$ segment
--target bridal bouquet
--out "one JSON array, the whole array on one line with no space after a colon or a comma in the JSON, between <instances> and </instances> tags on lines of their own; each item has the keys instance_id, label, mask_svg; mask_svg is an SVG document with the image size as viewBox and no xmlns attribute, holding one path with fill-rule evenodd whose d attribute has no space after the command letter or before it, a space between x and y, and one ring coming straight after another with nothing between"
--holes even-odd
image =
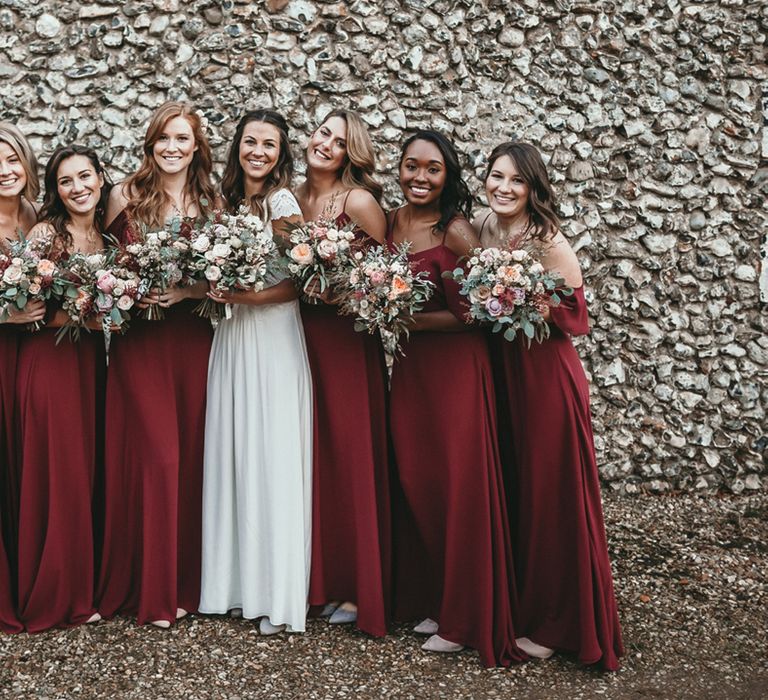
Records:
<instances>
[{"instance_id":1,"label":"bridal bouquet","mask_svg":"<svg viewBox=\"0 0 768 700\"><path fill-rule=\"evenodd\" d=\"M387 351L394 355L401 351L400 339L403 334L408 337L410 320L414 313L421 310L434 291L434 284L427 279L427 271L416 272L408 257L409 244L400 244L393 252L382 246L371 247L365 253L357 252L352 256L353 266L338 273L335 277L335 282L341 293L340 313L355 316L355 330L381 333Z\"/></svg>"},{"instance_id":2,"label":"bridal bouquet","mask_svg":"<svg viewBox=\"0 0 768 700\"><path fill-rule=\"evenodd\" d=\"M286 250L289 259L288 270L301 289L305 299L311 303L317 303L316 294L310 292L311 287L316 292L321 294L331 287L335 278L349 266L355 236L352 223L340 227L330 220L320 219L293 226L290 235L291 246Z\"/></svg>"},{"instance_id":3,"label":"bridal bouquet","mask_svg":"<svg viewBox=\"0 0 768 700\"><path fill-rule=\"evenodd\" d=\"M251 290L259 291L264 288L266 275L270 266L278 263L277 247L272 237L265 229L262 220L247 207L243 207L236 213L218 213L193 232L191 239L191 258L189 269L192 276L206 280L218 291ZM207 298L195 309L200 316L211 319L214 325L223 317L230 318L231 308Z\"/></svg>"},{"instance_id":4,"label":"bridal bouquet","mask_svg":"<svg viewBox=\"0 0 768 700\"><path fill-rule=\"evenodd\" d=\"M157 289L164 291L168 288L182 283L190 254L190 241L181 234L181 221L175 217L159 231L144 231L141 241L125 245L123 251L129 258L124 265L138 274L142 282L142 287L148 290ZM158 304L150 304L142 313L142 317L151 320L158 320L164 317L163 309Z\"/></svg>"},{"instance_id":5,"label":"bridal bouquet","mask_svg":"<svg viewBox=\"0 0 768 700\"><path fill-rule=\"evenodd\" d=\"M547 306L557 305L560 300L559 294L570 295L572 290L564 286L564 279L545 271L542 265L528 252L521 249L509 251L497 248L477 249L471 251L466 270L462 267L443 274L459 282L460 293L468 297L470 304L468 315L471 320L493 323L493 332L503 332L505 340L512 341L521 330L530 346L532 338L540 342L549 337L550 329L543 316Z\"/></svg>"},{"instance_id":6,"label":"bridal bouquet","mask_svg":"<svg viewBox=\"0 0 768 700\"><path fill-rule=\"evenodd\" d=\"M81 329L91 321L100 319L105 341L105 348L108 354L112 330L116 329L127 330L130 313L136 303L149 289L147 281L141 279L138 273L121 263L131 263L131 257L115 248L107 252L92 254L75 253L66 261L65 270L68 286L63 297L62 309L68 314L68 323L57 332L57 343L65 334L78 341Z\"/></svg>"},{"instance_id":7,"label":"bridal bouquet","mask_svg":"<svg viewBox=\"0 0 768 700\"><path fill-rule=\"evenodd\" d=\"M22 237L18 240L9 242L7 252L0 252L0 308L5 314L11 307L22 311L29 302L35 300L44 301L61 298L65 291L67 285L60 266L50 257L50 238L40 238L29 242ZM43 320L28 324L28 330L37 331L45 325Z\"/></svg>"}]
</instances>

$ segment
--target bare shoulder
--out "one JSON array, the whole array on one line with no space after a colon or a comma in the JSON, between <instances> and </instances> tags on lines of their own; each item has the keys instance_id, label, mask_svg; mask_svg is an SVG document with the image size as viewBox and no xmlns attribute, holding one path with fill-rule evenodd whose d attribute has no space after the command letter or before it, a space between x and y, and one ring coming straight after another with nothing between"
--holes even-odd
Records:
<instances>
[{"instance_id":1,"label":"bare shoulder","mask_svg":"<svg viewBox=\"0 0 768 700\"><path fill-rule=\"evenodd\" d=\"M381 209L380 205L373 195L367 190L360 188L351 189L346 197L345 210L351 215L353 212L369 210L373 208Z\"/></svg>"},{"instance_id":2,"label":"bare shoulder","mask_svg":"<svg viewBox=\"0 0 768 700\"><path fill-rule=\"evenodd\" d=\"M478 211L472 219L472 226L479 237L481 233L492 213L492 209L485 207Z\"/></svg>"},{"instance_id":3,"label":"bare shoulder","mask_svg":"<svg viewBox=\"0 0 768 700\"><path fill-rule=\"evenodd\" d=\"M582 283L582 275L578 259L567 238L561 231L557 231L550 239L544 250L544 265L547 269L557 271L565 280L568 285L573 286L580 286Z\"/></svg>"},{"instance_id":4,"label":"bare shoulder","mask_svg":"<svg viewBox=\"0 0 768 700\"><path fill-rule=\"evenodd\" d=\"M456 217L450 223L447 229L444 241L446 246L455 254L461 256L468 254L472 249L480 246L480 241L471 223L463 217Z\"/></svg>"}]
</instances>

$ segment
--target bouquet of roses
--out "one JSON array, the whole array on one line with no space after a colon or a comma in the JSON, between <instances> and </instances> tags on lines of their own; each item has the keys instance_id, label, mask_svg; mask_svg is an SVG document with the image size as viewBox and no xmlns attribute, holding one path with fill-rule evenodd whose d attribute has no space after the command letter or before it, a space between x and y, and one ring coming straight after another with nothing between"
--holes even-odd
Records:
<instances>
[{"instance_id":1,"label":"bouquet of roses","mask_svg":"<svg viewBox=\"0 0 768 700\"><path fill-rule=\"evenodd\" d=\"M61 298L65 292L67 284L60 267L50 256L50 239L43 237L28 242L23 236L18 240L10 242L6 252L0 252L0 309L5 313L12 308L23 310L28 302L35 300L44 301ZM46 325L41 320L27 325L29 330L36 331Z\"/></svg>"},{"instance_id":2,"label":"bouquet of roses","mask_svg":"<svg viewBox=\"0 0 768 700\"><path fill-rule=\"evenodd\" d=\"M143 231L142 241L128 244L122 249L129 259L124 260L125 267L137 273L141 279L143 288L148 290L157 289L163 291L184 281L184 274L189 264L188 259L191 254L190 241L181 234L181 220L174 218L158 231ZM162 308L156 304L150 304L142 313L142 317L151 320L160 320L165 316Z\"/></svg>"},{"instance_id":3,"label":"bouquet of roses","mask_svg":"<svg viewBox=\"0 0 768 700\"><path fill-rule=\"evenodd\" d=\"M302 290L305 300L311 303L317 303L316 295L309 293L310 287L314 287L316 291L321 294L331 287L340 273L349 272L353 243L355 239L353 223L340 227L330 220L320 219L292 227L290 234L291 245L287 250L289 272Z\"/></svg>"},{"instance_id":4,"label":"bouquet of roses","mask_svg":"<svg viewBox=\"0 0 768 700\"><path fill-rule=\"evenodd\" d=\"M477 249L471 251L466 270L461 268L443 274L452 278L460 284L460 293L468 297L470 303L469 318L476 321L493 323L493 332L503 332L505 340L512 341L521 330L530 346L531 339L541 342L549 336L549 326L543 319L547 306L557 305L560 301L559 293L568 297L574 290L564 287L564 279L545 271L542 265L527 251L520 249L510 251L497 248Z\"/></svg>"},{"instance_id":5,"label":"bouquet of roses","mask_svg":"<svg viewBox=\"0 0 768 700\"><path fill-rule=\"evenodd\" d=\"M68 314L68 323L57 332L57 343L65 334L75 341L79 339L81 329L91 321L100 318L105 341L105 348L108 354L112 330L116 328L122 331L127 329L131 311L136 303L149 289L147 281L141 279L138 273L121 263L126 262L130 264L132 258L118 249L112 249L107 252L92 254L74 253L66 262L65 267L68 284L63 300L62 308Z\"/></svg>"},{"instance_id":6,"label":"bouquet of roses","mask_svg":"<svg viewBox=\"0 0 768 700\"><path fill-rule=\"evenodd\" d=\"M434 291L434 284L427 279L427 271L416 272L408 257L409 243L397 245L394 252L382 246L371 247L364 253L358 251L352 256L353 267L337 272L334 281L341 294L340 313L355 316L355 330L381 333L387 351L394 355L401 351L400 338L402 334L409 335L409 321L414 313L421 310Z\"/></svg>"},{"instance_id":7,"label":"bouquet of roses","mask_svg":"<svg viewBox=\"0 0 768 700\"><path fill-rule=\"evenodd\" d=\"M265 287L265 277L270 266L278 263L277 247L272 237L265 229L261 218L251 212L249 208L244 206L236 213L218 213L193 232L191 240L191 258L188 269L193 277L206 279L218 291L251 290L259 291ZM222 317L230 318L231 308L207 298L195 309L199 316L211 319L214 327Z\"/></svg>"}]
</instances>

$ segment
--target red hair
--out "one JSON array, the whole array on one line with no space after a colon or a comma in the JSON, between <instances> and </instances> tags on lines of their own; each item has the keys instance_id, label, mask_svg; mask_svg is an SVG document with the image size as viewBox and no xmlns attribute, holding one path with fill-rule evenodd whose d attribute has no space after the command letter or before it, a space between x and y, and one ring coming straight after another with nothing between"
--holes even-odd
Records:
<instances>
[{"instance_id":1,"label":"red hair","mask_svg":"<svg viewBox=\"0 0 768 700\"><path fill-rule=\"evenodd\" d=\"M201 215L207 216L213 209L215 201L215 191L211 182L212 160L211 149L202 127L201 119L190 103L170 101L163 104L155 112L148 126L143 145L143 159L139 168L126 182L126 193L129 200L126 208L132 219L139 224L152 228L160 228L164 223L163 212L173 203L161 184L161 171L154 158L153 151L154 145L160 138L168 122L173 118L182 117L190 124L197 149L194 153L188 172L184 195L184 199L194 201L198 204Z\"/></svg>"}]
</instances>

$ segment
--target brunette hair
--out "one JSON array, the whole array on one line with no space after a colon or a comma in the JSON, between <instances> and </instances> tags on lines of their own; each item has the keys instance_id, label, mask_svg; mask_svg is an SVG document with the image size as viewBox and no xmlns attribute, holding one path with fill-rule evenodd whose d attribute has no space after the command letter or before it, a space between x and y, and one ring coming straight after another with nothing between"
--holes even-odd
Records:
<instances>
[{"instance_id":1,"label":"brunette hair","mask_svg":"<svg viewBox=\"0 0 768 700\"><path fill-rule=\"evenodd\" d=\"M0 125L0 141L5 143L12 148L18 157L26 174L26 185L22 194L30 203L35 201L40 191L39 179L36 158L27 140L20 130L13 123L2 121Z\"/></svg>"},{"instance_id":2,"label":"brunette hair","mask_svg":"<svg viewBox=\"0 0 768 700\"><path fill-rule=\"evenodd\" d=\"M39 221L47 222L53 227L56 237L68 248L73 242L72 236L67 227L70 220L70 215L63 202L58 192L58 172L61 165L64 161L74 156L83 156L89 160L97 175L103 176L103 183L94 218L94 224L99 233L103 234L105 227L106 208L112 183L103 168L96 153L93 149L75 144L56 147L46 165L44 179L45 191L42 206L38 217Z\"/></svg>"},{"instance_id":3,"label":"brunette hair","mask_svg":"<svg viewBox=\"0 0 768 700\"><path fill-rule=\"evenodd\" d=\"M279 154L277 162L268 175L262 192L250 198L249 206L256 214L263 215L263 204L272 192L289 187L293 174L293 161L288 134L288 126L286 120L278 113L272 110L261 109L247 112L239 121L231 143L221 184L221 191L228 210L235 211L242 205L245 198L245 179L239 156L240 148L245 128L250 122L263 122L276 127L279 133Z\"/></svg>"},{"instance_id":4,"label":"brunette hair","mask_svg":"<svg viewBox=\"0 0 768 700\"><path fill-rule=\"evenodd\" d=\"M371 193L377 202L381 202L383 188L373 177L376 167L376 159L374 147L365 124L355 112L348 110L333 110L323 119L320 126L332 118L337 117L343 119L347 126L346 148L347 152L345 162L338 174L343 185L349 189L361 188Z\"/></svg>"},{"instance_id":5,"label":"brunette hair","mask_svg":"<svg viewBox=\"0 0 768 700\"><path fill-rule=\"evenodd\" d=\"M416 140L423 140L434 144L442 155L446 168L446 179L439 201L440 218L433 228L434 232L442 232L446 231L450 221L460 214L469 219L471 215L472 197L467 185L462 176L462 169L456 149L444 135L434 130L420 130L413 134L403 143L398 168L402 165L408 147Z\"/></svg>"},{"instance_id":6,"label":"brunette hair","mask_svg":"<svg viewBox=\"0 0 768 700\"><path fill-rule=\"evenodd\" d=\"M125 192L129 199L127 208L133 220L142 225L150 227L159 227L164 224L163 211L172 201L161 185L161 173L153 154L154 145L160 138L167 123L175 117L184 117L191 127L197 149L189 166L185 188L185 196L197 202L201 215L207 216L213 209L215 204L215 191L211 182L212 158L210 146L203 130L201 118L190 103L170 101L163 104L156 110L151 119L145 136L143 148L143 160L138 170L125 181Z\"/></svg>"},{"instance_id":7,"label":"brunette hair","mask_svg":"<svg viewBox=\"0 0 768 700\"><path fill-rule=\"evenodd\" d=\"M495 161L505 155L512 159L520 176L529 188L527 206L530 222L522 236L530 234L534 238L545 240L555 234L561 223L556 212L557 208L556 198L540 153L534 146L526 143L512 141L503 143L494 148L489 158L484 180L486 182L491 173Z\"/></svg>"}]
</instances>

